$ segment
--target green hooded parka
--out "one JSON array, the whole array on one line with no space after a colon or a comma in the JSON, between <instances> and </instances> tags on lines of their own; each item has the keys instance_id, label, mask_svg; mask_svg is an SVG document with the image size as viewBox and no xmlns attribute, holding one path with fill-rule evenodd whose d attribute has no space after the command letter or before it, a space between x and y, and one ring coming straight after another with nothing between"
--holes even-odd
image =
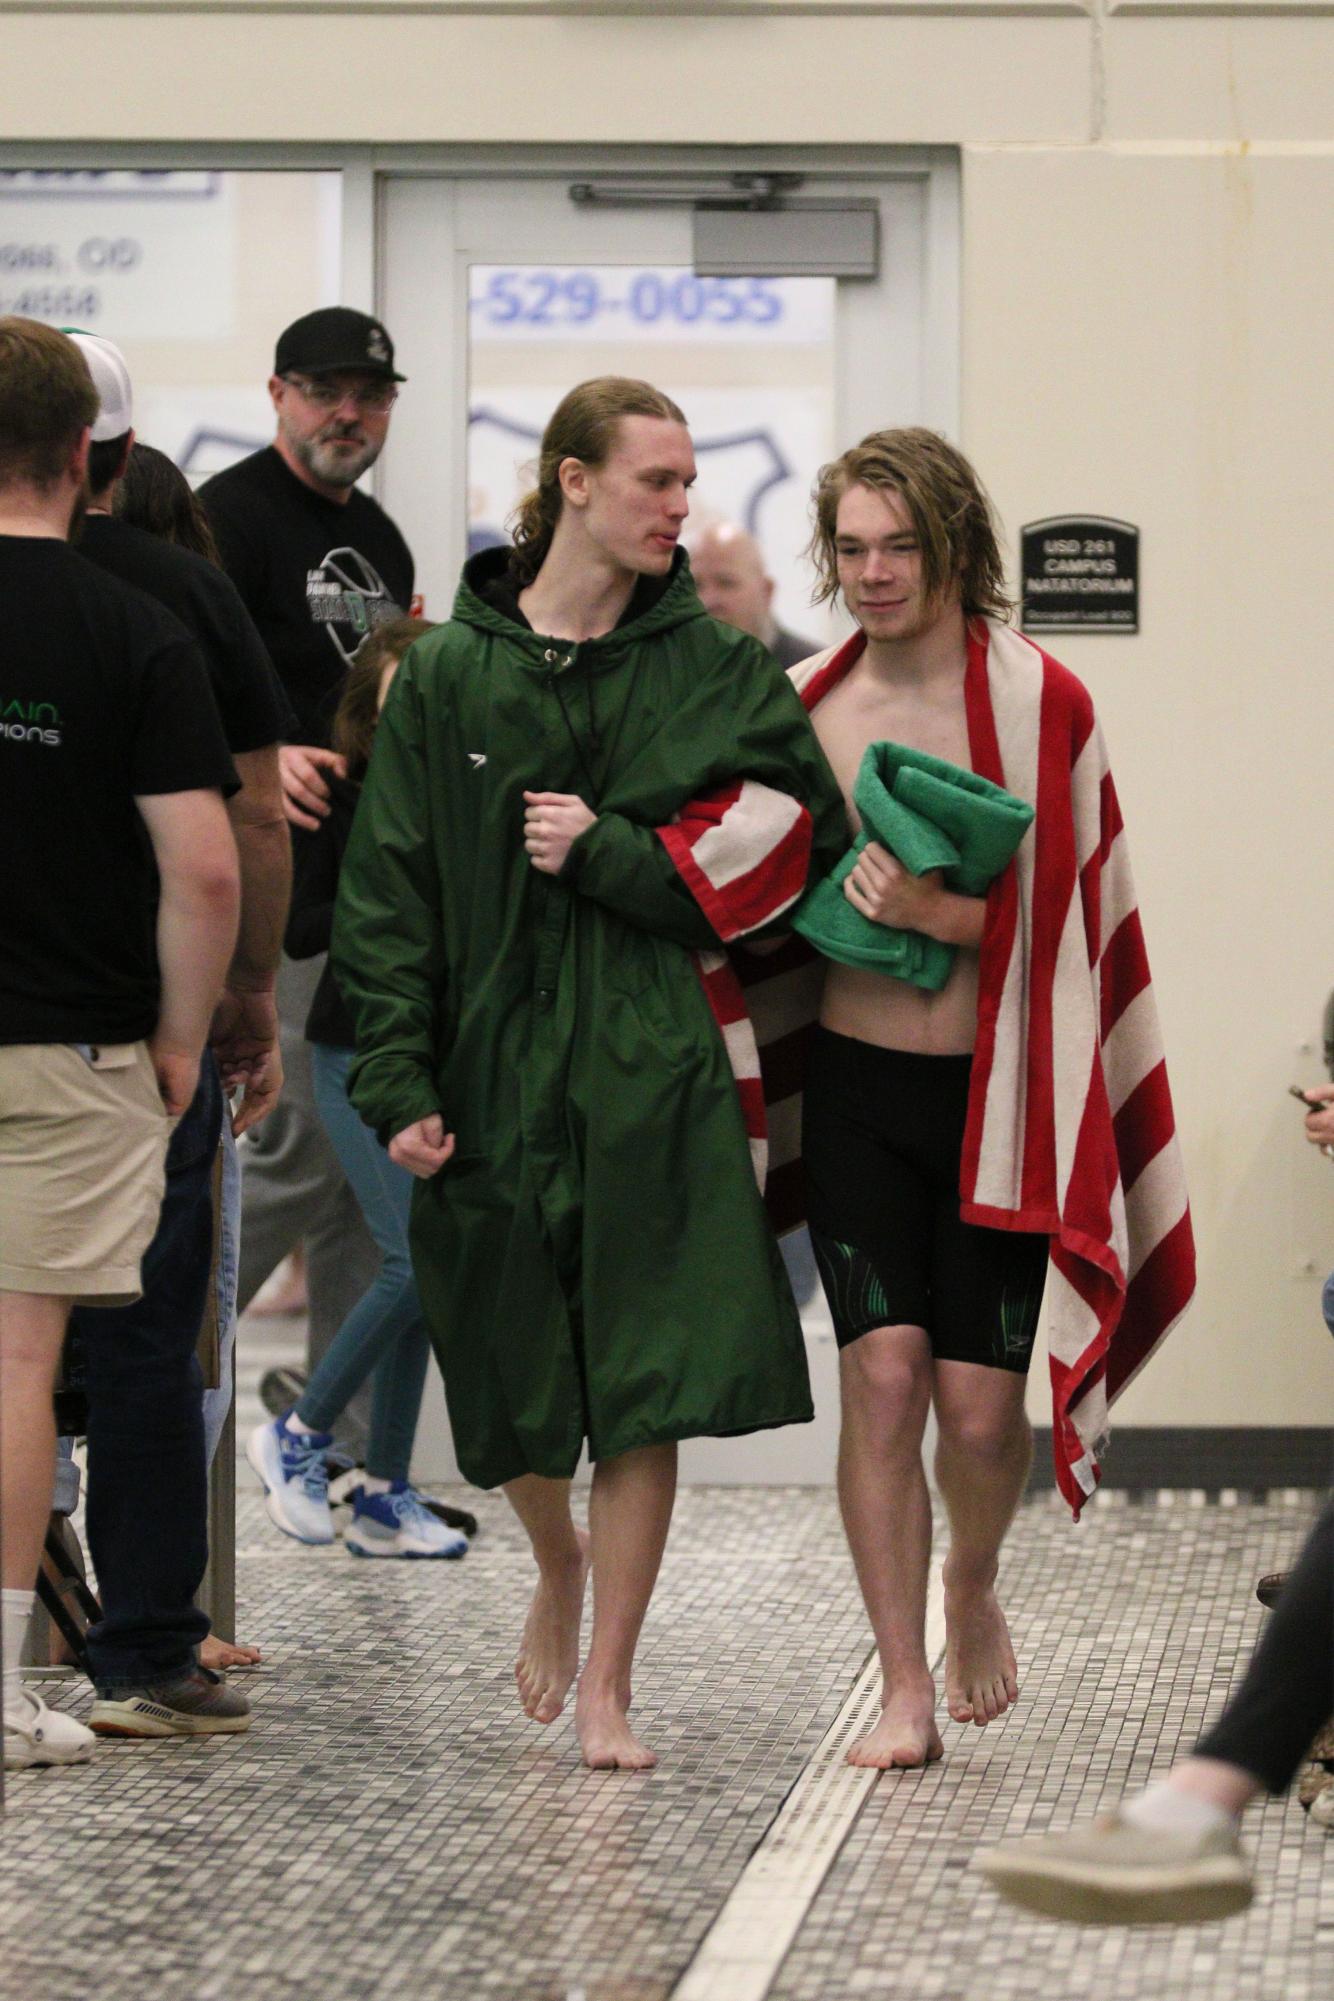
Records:
<instances>
[{"instance_id":1,"label":"green hooded parka","mask_svg":"<svg viewBox=\"0 0 1334 2001\"><path fill-rule=\"evenodd\" d=\"M386 704L340 880L333 946L334 972L359 1024L351 1098L384 1140L437 1110L457 1141L453 1159L415 1189L410 1237L421 1299L442 1369L459 1467L484 1488L524 1474L572 1475L586 1439L592 1458L695 1435L730 1435L810 1419L812 1411L800 1324L756 1183L735 1080L692 955L720 943L656 834L693 797L743 776L802 800L814 820L810 881L828 872L847 844L843 802L795 692L760 644L705 615L682 555L658 601L605 636L580 644L542 638L480 595L508 554L488 551L467 566L450 621L411 646ZM535 870L523 849L525 789L577 793L599 814L556 878Z\"/></svg>"}]
</instances>

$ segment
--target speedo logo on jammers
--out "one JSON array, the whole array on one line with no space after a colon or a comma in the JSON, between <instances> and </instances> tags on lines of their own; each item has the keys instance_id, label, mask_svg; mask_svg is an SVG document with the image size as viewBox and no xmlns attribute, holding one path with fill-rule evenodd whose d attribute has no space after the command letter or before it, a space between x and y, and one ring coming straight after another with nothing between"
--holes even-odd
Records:
<instances>
[{"instance_id":1,"label":"speedo logo on jammers","mask_svg":"<svg viewBox=\"0 0 1334 2001\"><path fill-rule=\"evenodd\" d=\"M50 747L60 746L62 740L62 727L58 709L51 703L7 699L0 695L0 739L22 743L34 743Z\"/></svg>"}]
</instances>

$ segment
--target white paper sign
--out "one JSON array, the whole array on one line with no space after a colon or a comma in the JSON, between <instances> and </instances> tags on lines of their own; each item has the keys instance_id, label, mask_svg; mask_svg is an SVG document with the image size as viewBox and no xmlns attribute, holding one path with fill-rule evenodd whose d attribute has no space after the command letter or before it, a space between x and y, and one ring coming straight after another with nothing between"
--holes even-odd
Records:
<instances>
[{"instance_id":1,"label":"white paper sign","mask_svg":"<svg viewBox=\"0 0 1334 2001\"><path fill-rule=\"evenodd\" d=\"M234 258L232 199L226 176L200 172L14 172L0 172L0 312L101 333L116 341L227 338L233 332Z\"/></svg>"}]
</instances>

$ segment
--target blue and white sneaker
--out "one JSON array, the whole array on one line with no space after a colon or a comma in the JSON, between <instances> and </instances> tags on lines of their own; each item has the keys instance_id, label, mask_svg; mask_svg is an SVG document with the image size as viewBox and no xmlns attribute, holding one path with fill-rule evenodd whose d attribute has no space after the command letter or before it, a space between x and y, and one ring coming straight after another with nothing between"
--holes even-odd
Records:
<instances>
[{"instance_id":1,"label":"blue and white sneaker","mask_svg":"<svg viewBox=\"0 0 1334 2001\"><path fill-rule=\"evenodd\" d=\"M285 1533L307 1544L328 1544L336 1540L328 1498L327 1450L332 1442L332 1434L289 1431L284 1417L257 1426L246 1443L246 1458L267 1489L266 1509L273 1523Z\"/></svg>"},{"instance_id":2,"label":"blue and white sneaker","mask_svg":"<svg viewBox=\"0 0 1334 2001\"><path fill-rule=\"evenodd\" d=\"M344 1539L349 1552L362 1557L460 1558L468 1551L468 1537L446 1525L428 1508L421 1495L407 1482L397 1481L384 1493L368 1493L363 1486L353 1491L354 1517Z\"/></svg>"}]
</instances>

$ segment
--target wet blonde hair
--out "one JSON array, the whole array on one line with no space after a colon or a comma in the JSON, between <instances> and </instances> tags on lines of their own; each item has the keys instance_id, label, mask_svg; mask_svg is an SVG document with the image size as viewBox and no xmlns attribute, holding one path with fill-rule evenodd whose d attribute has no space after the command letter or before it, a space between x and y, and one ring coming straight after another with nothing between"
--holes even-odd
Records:
<instances>
[{"instance_id":1,"label":"wet blonde hair","mask_svg":"<svg viewBox=\"0 0 1334 2001\"><path fill-rule=\"evenodd\" d=\"M509 522L515 546L514 565L522 582L532 582L548 553L564 501L558 472L563 461L572 457L594 468L604 465L613 448L622 418L642 415L685 425L684 414L670 398L645 381L617 376L601 376L579 384L562 399L544 430L539 454L536 486L519 504Z\"/></svg>"},{"instance_id":2,"label":"wet blonde hair","mask_svg":"<svg viewBox=\"0 0 1334 2001\"><path fill-rule=\"evenodd\" d=\"M909 514L921 549L923 585L929 598L942 596L957 582L964 615L1006 618L1014 606L1006 592L993 510L981 482L967 459L938 433L918 426L875 432L820 470L814 489L814 529L808 551L818 577L814 603L829 602L838 592L836 525L839 502L855 484L900 497Z\"/></svg>"}]
</instances>

